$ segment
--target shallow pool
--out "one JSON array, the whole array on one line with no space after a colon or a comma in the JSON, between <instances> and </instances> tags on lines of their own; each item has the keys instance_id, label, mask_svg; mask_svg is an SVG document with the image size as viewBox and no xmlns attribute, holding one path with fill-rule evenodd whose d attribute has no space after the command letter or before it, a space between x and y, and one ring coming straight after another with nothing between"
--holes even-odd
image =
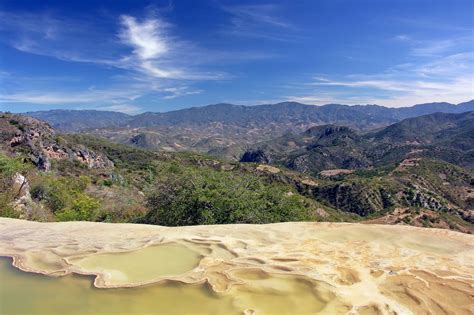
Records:
<instances>
[{"instance_id":1,"label":"shallow pool","mask_svg":"<svg viewBox=\"0 0 474 315\"><path fill-rule=\"evenodd\" d=\"M93 276L72 275L55 277L23 272L11 266L11 258L0 258L0 314L7 314L241 314L245 311L255 310L257 314L310 314L331 312L338 313L348 310L322 284L291 276L269 275L264 273L251 271L240 271L248 274L246 285L236 286L224 294L216 294L206 285L192 285L169 282L132 288L98 289L93 286Z\"/></svg>"},{"instance_id":2,"label":"shallow pool","mask_svg":"<svg viewBox=\"0 0 474 315\"><path fill-rule=\"evenodd\" d=\"M69 262L80 267L84 270L92 272L102 273L107 284L112 285L131 284L129 285L137 284L164 277L169 277L183 274L191 270L197 266L202 256L198 253L181 244L173 243L169 243L146 247L138 250L120 253L108 253L89 255L83 258L69 259Z\"/></svg>"}]
</instances>

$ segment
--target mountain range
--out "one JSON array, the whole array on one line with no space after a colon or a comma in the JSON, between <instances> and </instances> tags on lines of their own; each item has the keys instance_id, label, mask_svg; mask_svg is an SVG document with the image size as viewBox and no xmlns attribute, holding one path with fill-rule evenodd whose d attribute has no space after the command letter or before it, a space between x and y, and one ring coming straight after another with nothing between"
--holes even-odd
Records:
<instances>
[{"instance_id":1,"label":"mountain range","mask_svg":"<svg viewBox=\"0 0 474 315\"><path fill-rule=\"evenodd\" d=\"M437 112L450 113L459 113L474 110L474 99L457 105L444 102L420 104L409 107L397 108L392 108L376 105L350 105L330 104L320 106L308 105L295 102L286 102L274 104L249 106L228 104L224 103L199 107L195 107L161 113L147 112L133 116L122 113L106 111L86 110L57 110L28 112L24 114L49 122L54 128L64 131L73 132L89 129L112 127L129 127L134 128L164 126L201 125L216 123L249 127L259 124L293 124L297 126L307 124L328 124L333 123L351 126L364 130L376 126L385 125L408 118Z\"/></svg>"},{"instance_id":2,"label":"mountain range","mask_svg":"<svg viewBox=\"0 0 474 315\"><path fill-rule=\"evenodd\" d=\"M210 154L238 160L243 152L250 146L258 142L267 141L286 134L303 132L311 127L330 124L343 125L358 131L365 132L384 127L404 119L437 112L456 113L474 110L474 100L456 105L448 103L436 103L422 104L404 108L391 108L375 105L357 105L353 106L334 104L320 106L308 105L292 102L265 105L247 106L227 104L220 104L184 109L162 113L149 112L133 116L121 113L83 110L85 111L62 110L31 112L25 114L48 122L54 127L63 132L80 132L92 134L120 143L150 149L169 151L191 151Z\"/></svg>"}]
</instances>

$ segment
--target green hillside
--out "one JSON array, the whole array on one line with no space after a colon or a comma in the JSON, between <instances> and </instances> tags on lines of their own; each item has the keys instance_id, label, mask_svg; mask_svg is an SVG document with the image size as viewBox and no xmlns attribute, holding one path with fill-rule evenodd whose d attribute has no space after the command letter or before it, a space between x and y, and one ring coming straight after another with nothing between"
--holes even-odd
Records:
<instances>
[{"instance_id":1,"label":"green hillside","mask_svg":"<svg viewBox=\"0 0 474 315\"><path fill-rule=\"evenodd\" d=\"M87 134L59 134L46 123L28 117L2 113L0 120L3 140L0 147L1 215L41 221L60 221L77 220L144 223L166 225L220 224L231 223L263 223L293 221L361 221L446 228L467 232L474 232L474 176L471 170L458 166L472 150L465 151L453 146L438 146L434 141L418 144L393 143L388 140L393 131L379 130L380 140L375 141L377 134L361 134L350 128L332 125L313 127L300 134L287 134L270 142L259 144L259 149L247 152L248 163L228 161L197 153L152 151L115 143ZM451 118L438 132L445 130L466 140L462 135L470 129L469 115ZM429 122L433 118L421 118Z\"/></svg>"}]
</instances>

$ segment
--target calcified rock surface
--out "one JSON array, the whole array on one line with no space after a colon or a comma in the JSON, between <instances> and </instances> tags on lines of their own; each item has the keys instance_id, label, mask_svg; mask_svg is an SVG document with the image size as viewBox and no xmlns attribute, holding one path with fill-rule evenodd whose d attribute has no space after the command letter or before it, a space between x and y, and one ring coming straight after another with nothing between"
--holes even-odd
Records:
<instances>
[{"instance_id":1,"label":"calcified rock surface","mask_svg":"<svg viewBox=\"0 0 474 315\"><path fill-rule=\"evenodd\" d=\"M173 280L188 283L208 283L213 291L225 293L236 287L244 287L260 273L278 276L289 275L317 283L322 292L320 297L326 304L324 311L356 314L474 314L474 236L450 231L398 226L321 223L286 223L266 225L240 225L200 226L169 228L157 226L79 222L57 223L42 223L0 218L0 255L14 257L13 265L23 270L57 276L73 273L96 275L94 284L98 287L138 286L149 283ZM163 267L158 272L154 269L157 264ZM167 260L173 264L164 265Z\"/></svg>"}]
</instances>

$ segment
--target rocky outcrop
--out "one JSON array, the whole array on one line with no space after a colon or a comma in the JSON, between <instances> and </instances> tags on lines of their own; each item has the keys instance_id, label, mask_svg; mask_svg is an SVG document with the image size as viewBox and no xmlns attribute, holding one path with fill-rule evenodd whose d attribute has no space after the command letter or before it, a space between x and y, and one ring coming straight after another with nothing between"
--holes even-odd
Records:
<instances>
[{"instance_id":1,"label":"rocky outcrop","mask_svg":"<svg viewBox=\"0 0 474 315\"><path fill-rule=\"evenodd\" d=\"M132 137L129 141L132 145L143 148L154 148L160 145L161 141L159 135L152 133L141 133Z\"/></svg>"},{"instance_id":2,"label":"rocky outcrop","mask_svg":"<svg viewBox=\"0 0 474 315\"><path fill-rule=\"evenodd\" d=\"M269 160L264 151L260 150L249 150L251 151L246 151L242 156L240 160L240 162L246 162L265 163L269 163Z\"/></svg>"},{"instance_id":3,"label":"rocky outcrop","mask_svg":"<svg viewBox=\"0 0 474 315\"><path fill-rule=\"evenodd\" d=\"M28 181L26 177L19 173L16 173L13 177L12 181L12 185L13 191L15 194L15 199L19 199L24 198L29 199L31 198L30 193L30 186Z\"/></svg>"},{"instance_id":4,"label":"rocky outcrop","mask_svg":"<svg viewBox=\"0 0 474 315\"><path fill-rule=\"evenodd\" d=\"M75 153L76 159L85 164L90 168L103 168L114 167L113 162L108 159L105 155L94 152L84 148L75 151L73 150L74 155Z\"/></svg>"},{"instance_id":5,"label":"rocky outcrop","mask_svg":"<svg viewBox=\"0 0 474 315\"><path fill-rule=\"evenodd\" d=\"M56 134L55 130L48 124L33 118L19 115L9 114L1 114L0 119L1 142L0 146L3 150L17 152L26 153L39 170L48 171L51 169L51 160L75 160L84 164L89 168L109 168L114 166L112 162L103 154L92 151L81 145L73 143L69 143Z\"/></svg>"},{"instance_id":6,"label":"rocky outcrop","mask_svg":"<svg viewBox=\"0 0 474 315\"><path fill-rule=\"evenodd\" d=\"M23 174L17 173L12 177L11 182L14 201L10 204L15 213L22 219L43 221L47 220L48 213L41 204L35 202L32 198L30 192L30 184L27 178Z\"/></svg>"}]
</instances>

